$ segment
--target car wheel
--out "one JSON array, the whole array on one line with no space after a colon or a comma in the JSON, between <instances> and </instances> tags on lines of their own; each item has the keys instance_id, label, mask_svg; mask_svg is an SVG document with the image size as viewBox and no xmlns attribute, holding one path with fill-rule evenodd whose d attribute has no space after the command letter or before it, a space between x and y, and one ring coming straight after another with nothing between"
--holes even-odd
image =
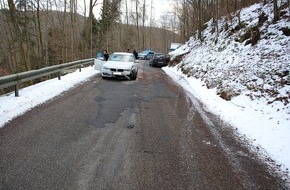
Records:
<instances>
[{"instance_id":1,"label":"car wheel","mask_svg":"<svg viewBox=\"0 0 290 190\"><path fill-rule=\"evenodd\" d=\"M137 72L132 72L130 76L131 81L132 80L136 80L137 78Z\"/></svg>"}]
</instances>

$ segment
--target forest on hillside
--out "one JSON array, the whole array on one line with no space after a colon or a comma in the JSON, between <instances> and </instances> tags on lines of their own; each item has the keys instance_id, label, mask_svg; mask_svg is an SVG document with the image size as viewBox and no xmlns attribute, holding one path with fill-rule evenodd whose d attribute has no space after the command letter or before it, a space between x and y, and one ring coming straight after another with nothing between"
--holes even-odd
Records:
<instances>
[{"instance_id":1,"label":"forest on hillside","mask_svg":"<svg viewBox=\"0 0 290 190\"><path fill-rule=\"evenodd\" d=\"M223 15L231 17L231 13L249 5L258 2L258 0L177 0L171 1L174 10L173 13L164 15L157 21L152 18L152 1L147 0L89 0L87 9L80 11L80 7L84 7L78 0L69 0L57 1L49 0L45 1L37 0L0 0L0 29L1 35L0 42L0 76L16 73L71 61L94 57L96 51L107 49L109 52L131 50L135 49L141 51L146 48L150 48L156 51L167 52L171 42L185 42L196 30L201 35L203 24L212 18L216 20ZM99 15L94 15L93 11L100 3L102 7ZM277 4L277 0L274 0L274 4ZM219 29L217 23L215 28Z\"/></svg>"}]
</instances>

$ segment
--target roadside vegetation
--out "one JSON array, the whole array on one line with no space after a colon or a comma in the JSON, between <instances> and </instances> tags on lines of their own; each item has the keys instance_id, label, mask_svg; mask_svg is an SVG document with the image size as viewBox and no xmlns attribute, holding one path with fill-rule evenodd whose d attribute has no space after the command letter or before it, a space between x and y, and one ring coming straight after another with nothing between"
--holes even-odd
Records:
<instances>
[{"instance_id":1,"label":"roadside vegetation","mask_svg":"<svg viewBox=\"0 0 290 190\"><path fill-rule=\"evenodd\" d=\"M71 0L59 1L50 0L46 1L32 0L0 0L0 29L1 35L0 42L0 76L31 70L82 59L93 58L97 51L108 50L110 54L115 51L127 51L127 49L141 51L146 48L150 48L158 50L162 52L167 52L170 43L175 39L179 40L179 34L170 30L165 24L159 25L156 20L150 19L151 9L146 2L122 0L96 0L84 1L85 5L81 4L82 1ZM102 5L99 14L92 13L100 4Z\"/></svg>"}]
</instances>

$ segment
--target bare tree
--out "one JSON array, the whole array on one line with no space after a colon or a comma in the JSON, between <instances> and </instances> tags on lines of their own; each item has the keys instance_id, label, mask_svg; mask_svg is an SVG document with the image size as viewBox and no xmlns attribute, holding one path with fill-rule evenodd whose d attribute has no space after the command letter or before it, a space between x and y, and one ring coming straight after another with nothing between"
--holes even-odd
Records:
<instances>
[{"instance_id":1,"label":"bare tree","mask_svg":"<svg viewBox=\"0 0 290 190\"><path fill-rule=\"evenodd\" d=\"M36 34L37 32L36 36L37 38L38 52L37 54L39 58L39 60L44 60L44 54L43 37L41 27L41 23L40 10L41 6L40 8L40 3L41 2L37 1L36 10Z\"/></svg>"},{"instance_id":2,"label":"bare tree","mask_svg":"<svg viewBox=\"0 0 290 190\"><path fill-rule=\"evenodd\" d=\"M20 54L20 58L25 70L30 70L30 64L28 56L28 51L27 53L28 48L26 47L28 47L25 41L25 34L19 22L19 18L17 15L15 5L13 1L14 0L8 0L8 4L9 8L11 21L13 26L13 31L10 32L13 33L14 39L17 39L18 44L19 42ZM25 25L24 27L26 27Z\"/></svg>"},{"instance_id":3,"label":"bare tree","mask_svg":"<svg viewBox=\"0 0 290 190\"><path fill-rule=\"evenodd\" d=\"M275 22L279 20L280 18L279 8L278 7L277 0L273 0L274 12L274 17L273 21Z\"/></svg>"},{"instance_id":4,"label":"bare tree","mask_svg":"<svg viewBox=\"0 0 290 190\"><path fill-rule=\"evenodd\" d=\"M203 23L202 16L203 11L202 7L201 0L198 0L197 8L198 14L198 37L201 42L203 41L202 32L202 27Z\"/></svg>"},{"instance_id":5,"label":"bare tree","mask_svg":"<svg viewBox=\"0 0 290 190\"><path fill-rule=\"evenodd\" d=\"M145 25L146 15L146 0L143 0L142 13L142 49L145 49L146 31Z\"/></svg>"},{"instance_id":6,"label":"bare tree","mask_svg":"<svg viewBox=\"0 0 290 190\"><path fill-rule=\"evenodd\" d=\"M13 73L17 71L17 57L15 51L18 47L14 41L14 33L10 32L13 31L13 27L10 21L10 15L9 11L1 11L1 12L3 16L3 22L0 26L1 34L0 42L1 46L1 55L0 53L1 59L0 66L0 75L9 73ZM4 3L3 0L1 2L1 10L5 10L3 9L6 8Z\"/></svg>"},{"instance_id":7,"label":"bare tree","mask_svg":"<svg viewBox=\"0 0 290 190\"><path fill-rule=\"evenodd\" d=\"M86 28L89 28L88 31L90 35L90 52L92 58L93 55L93 29L92 31L93 27L93 7L96 5L97 1L98 0L93 1L93 0L88 1L90 2L89 5L89 15L88 22L86 24Z\"/></svg>"},{"instance_id":8,"label":"bare tree","mask_svg":"<svg viewBox=\"0 0 290 190\"><path fill-rule=\"evenodd\" d=\"M136 15L135 13L136 17L135 19L136 23L137 35L137 41L140 42L140 37L139 22L139 0L135 0L135 11ZM140 50L140 45L139 48Z\"/></svg>"}]
</instances>

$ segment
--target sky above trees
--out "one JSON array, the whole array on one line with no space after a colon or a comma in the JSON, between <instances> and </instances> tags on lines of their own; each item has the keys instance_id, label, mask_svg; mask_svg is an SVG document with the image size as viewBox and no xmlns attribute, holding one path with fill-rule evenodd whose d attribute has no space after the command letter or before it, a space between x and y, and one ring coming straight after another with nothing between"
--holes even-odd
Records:
<instances>
[{"instance_id":1,"label":"sky above trees","mask_svg":"<svg viewBox=\"0 0 290 190\"><path fill-rule=\"evenodd\" d=\"M152 20L153 19L159 24L161 17L165 15L172 15L173 10L173 6L176 0L145 0L146 4L146 12L148 19L148 23L150 19L150 13L152 16ZM93 11L96 18L100 18L100 14L102 6L102 1L99 1ZM135 9L134 4L135 2L132 0L128 0L129 7L128 8L132 10L134 10ZM87 0L83 0L78 2L81 4L83 4L83 2L86 2L87 6L86 10L87 9L88 11L89 1ZM123 0L121 10L124 14L125 10L125 0ZM85 12L83 7L81 7L80 10L80 12ZM140 1L140 4L143 4L143 1ZM152 10L152 14L151 13L151 9Z\"/></svg>"}]
</instances>

